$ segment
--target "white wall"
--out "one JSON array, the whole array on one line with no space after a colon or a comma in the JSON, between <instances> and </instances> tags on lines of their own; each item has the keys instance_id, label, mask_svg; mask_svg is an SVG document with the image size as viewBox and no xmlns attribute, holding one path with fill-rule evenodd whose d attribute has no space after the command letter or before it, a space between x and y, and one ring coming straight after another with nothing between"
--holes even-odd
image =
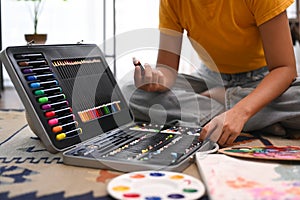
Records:
<instances>
[{"instance_id":1,"label":"white wall","mask_svg":"<svg viewBox=\"0 0 300 200\"><path fill-rule=\"evenodd\" d=\"M48 37L47 44L62 43L73 43L84 39L87 42L101 41L102 26L102 1L96 0L70 0L66 1L60 0L44 0L42 11L40 17L38 29L38 33L47 33ZM32 10L33 6L32 2L12 0L2 0L2 22L3 46L14 45L25 45L24 34L27 33L33 33L33 27Z\"/></svg>"},{"instance_id":2,"label":"white wall","mask_svg":"<svg viewBox=\"0 0 300 200\"><path fill-rule=\"evenodd\" d=\"M47 33L48 35L47 44L59 44L76 43L82 40L86 43L102 43L102 28L103 22L102 11L103 5L102 0L67 0L66 2L62 0L45 0L44 2L43 9L41 13L37 33ZM24 38L24 34L33 33L33 23L32 12L33 6L32 2L12 0L1 0L2 6L2 41L3 39L2 47L5 48L8 46L27 45ZM11 85L6 71L4 70L5 85Z\"/></svg>"},{"instance_id":3,"label":"white wall","mask_svg":"<svg viewBox=\"0 0 300 200\"><path fill-rule=\"evenodd\" d=\"M62 0L45 0L40 18L38 29L38 33L48 33L48 38L46 44L60 44L75 43L82 40L86 43L93 43L103 45L103 0L67 0L66 2ZM116 30L117 37L124 33L135 29L154 28L158 28L158 10L159 0L116 0L116 21L117 25ZM8 46L25 45L24 34L33 32L33 22L31 14L32 6L32 2L13 0L2 0L2 21L3 49ZM106 0L106 9L107 17L106 24L107 28L106 33L106 37L108 41L112 40L113 30L112 18L113 14L112 0ZM5 85L11 85L8 76L4 68ZM121 71L117 74L124 74L123 70L127 71L134 68L129 63L128 70L124 67L120 68ZM127 62L123 54L119 59L118 64L123 66L122 62ZM113 53L110 51L112 45L108 45L108 54ZM152 51L152 57L157 56ZM112 61L108 59L108 62Z\"/></svg>"}]
</instances>

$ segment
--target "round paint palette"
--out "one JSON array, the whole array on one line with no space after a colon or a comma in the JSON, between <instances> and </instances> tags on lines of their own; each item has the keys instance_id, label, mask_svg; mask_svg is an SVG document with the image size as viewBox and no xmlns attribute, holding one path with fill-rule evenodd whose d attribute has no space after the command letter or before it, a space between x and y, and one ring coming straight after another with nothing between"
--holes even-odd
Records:
<instances>
[{"instance_id":1,"label":"round paint palette","mask_svg":"<svg viewBox=\"0 0 300 200\"><path fill-rule=\"evenodd\" d=\"M167 200L190 199L197 199L204 195L205 189L203 183L199 180L195 178L185 174L175 172L157 171L139 171L137 172L133 172L122 175L115 178L110 181L107 187L108 193L113 197L117 199L134 200L162 200L169 199Z\"/></svg>"}]
</instances>

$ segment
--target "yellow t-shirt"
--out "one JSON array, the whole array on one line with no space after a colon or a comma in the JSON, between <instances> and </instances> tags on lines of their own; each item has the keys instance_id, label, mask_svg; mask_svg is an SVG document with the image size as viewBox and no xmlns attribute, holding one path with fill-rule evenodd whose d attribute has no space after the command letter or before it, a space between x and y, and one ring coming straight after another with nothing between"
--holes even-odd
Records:
<instances>
[{"instance_id":1,"label":"yellow t-shirt","mask_svg":"<svg viewBox=\"0 0 300 200\"><path fill-rule=\"evenodd\" d=\"M164 32L169 29L182 33L185 29L191 41L193 46L198 53L201 59L205 62L209 62L209 58L203 58L203 48L205 49L218 68L221 73L235 73L244 72L260 68L266 65L261 39L258 28L258 26L273 18L287 9L295 0L161 0L160 7L160 21L159 26L160 30ZM211 68L214 70L212 63L205 63Z\"/></svg>"}]
</instances>

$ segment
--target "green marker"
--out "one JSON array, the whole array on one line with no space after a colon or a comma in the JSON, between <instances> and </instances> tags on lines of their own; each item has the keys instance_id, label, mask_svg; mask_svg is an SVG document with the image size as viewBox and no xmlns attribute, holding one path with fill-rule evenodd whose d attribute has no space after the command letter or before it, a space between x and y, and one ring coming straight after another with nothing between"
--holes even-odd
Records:
<instances>
[{"instance_id":1,"label":"green marker","mask_svg":"<svg viewBox=\"0 0 300 200\"><path fill-rule=\"evenodd\" d=\"M46 103L50 101L60 100L62 99L66 99L66 96L63 94L57 94L59 95L55 95L47 97L42 97L38 99L38 102L41 103Z\"/></svg>"},{"instance_id":2,"label":"green marker","mask_svg":"<svg viewBox=\"0 0 300 200\"><path fill-rule=\"evenodd\" d=\"M35 90L34 93L36 96L39 96L47 94L62 92L62 89L59 87L55 87L53 88L46 89L40 90Z\"/></svg>"}]
</instances>

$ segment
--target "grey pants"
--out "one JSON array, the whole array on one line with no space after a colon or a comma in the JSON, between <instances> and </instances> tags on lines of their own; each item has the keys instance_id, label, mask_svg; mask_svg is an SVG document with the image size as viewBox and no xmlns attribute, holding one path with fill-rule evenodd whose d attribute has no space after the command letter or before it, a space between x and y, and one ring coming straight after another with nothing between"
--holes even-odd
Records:
<instances>
[{"instance_id":1,"label":"grey pants","mask_svg":"<svg viewBox=\"0 0 300 200\"><path fill-rule=\"evenodd\" d=\"M250 93L260 82L268 72L267 68L263 68L249 72L234 74L222 74L211 71L203 66L191 75L179 74L175 85L169 91L162 93L152 93L137 89L132 82L125 83L122 88L137 121L148 121L158 123L165 123L173 120L177 120L181 122L194 123L202 126L215 116L231 108L239 101ZM279 133L273 133L279 135L284 135L286 130L300 130L300 79L298 78L293 83L284 93L252 117L245 125L243 131L253 131L272 126L276 124L285 129L279 129ZM226 87L225 98L225 106L212 99L199 95L201 92L214 87Z\"/></svg>"}]
</instances>

